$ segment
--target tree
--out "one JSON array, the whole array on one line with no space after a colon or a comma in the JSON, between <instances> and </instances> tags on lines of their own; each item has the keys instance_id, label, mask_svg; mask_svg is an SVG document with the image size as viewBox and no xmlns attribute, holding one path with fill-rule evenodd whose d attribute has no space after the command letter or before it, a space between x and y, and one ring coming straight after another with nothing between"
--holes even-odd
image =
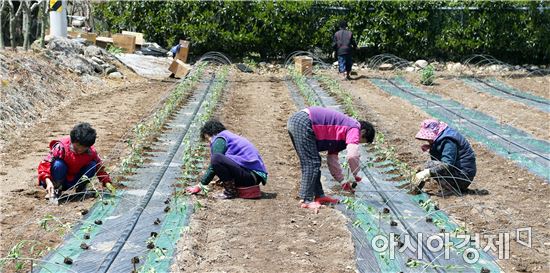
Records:
<instances>
[{"instance_id":1,"label":"tree","mask_svg":"<svg viewBox=\"0 0 550 273\"><path fill-rule=\"evenodd\" d=\"M4 43L3 34L4 36L3 30L3 26L2 28L3 22L3 13L4 9L6 6L6 0L0 0L0 49L2 50L5 48Z\"/></svg>"},{"instance_id":2,"label":"tree","mask_svg":"<svg viewBox=\"0 0 550 273\"><path fill-rule=\"evenodd\" d=\"M24 50L28 50L30 45L30 41L29 41L31 29L31 16L34 11L39 7L42 1L43 0L40 0L31 5L31 1L27 0L21 3L23 16L23 32L24 40L23 44Z\"/></svg>"},{"instance_id":3,"label":"tree","mask_svg":"<svg viewBox=\"0 0 550 273\"><path fill-rule=\"evenodd\" d=\"M9 24L10 36L10 40L11 46L14 51L16 50L15 29L15 21L21 12L23 4L20 4L16 12L15 7L13 3L15 1L8 1L10 14Z\"/></svg>"}]
</instances>

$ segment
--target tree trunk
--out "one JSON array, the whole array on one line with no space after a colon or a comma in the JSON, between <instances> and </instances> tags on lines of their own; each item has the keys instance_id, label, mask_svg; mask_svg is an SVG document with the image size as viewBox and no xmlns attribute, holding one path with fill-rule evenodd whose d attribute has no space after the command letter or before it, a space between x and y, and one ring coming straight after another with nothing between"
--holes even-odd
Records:
<instances>
[{"instance_id":1,"label":"tree trunk","mask_svg":"<svg viewBox=\"0 0 550 273\"><path fill-rule=\"evenodd\" d=\"M4 47L5 49L3 34L4 36L3 30L3 26L2 28L3 22L3 12L4 8L6 5L6 0L0 0L0 50L4 50Z\"/></svg>"},{"instance_id":2,"label":"tree trunk","mask_svg":"<svg viewBox=\"0 0 550 273\"><path fill-rule=\"evenodd\" d=\"M44 48L45 44L45 32L46 26L48 22L47 20L49 16L48 15L49 10L48 7L48 1L44 1L44 3L41 7L42 10L38 12L41 14L42 24L41 22L40 37L40 47L43 48Z\"/></svg>"},{"instance_id":3,"label":"tree trunk","mask_svg":"<svg viewBox=\"0 0 550 273\"><path fill-rule=\"evenodd\" d=\"M9 30L10 28L10 40L11 46L14 51L16 51L16 42L15 38L16 32L15 25L15 21L19 15L22 9L23 4L21 2L18 9L16 12L12 0L7 0L9 1L10 9Z\"/></svg>"},{"instance_id":4,"label":"tree trunk","mask_svg":"<svg viewBox=\"0 0 550 273\"><path fill-rule=\"evenodd\" d=\"M28 5L28 1L24 1L19 4L23 7L22 14L22 22L23 42L23 47L25 51L27 51L29 47L30 26L30 10Z\"/></svg>"}]
</instances>

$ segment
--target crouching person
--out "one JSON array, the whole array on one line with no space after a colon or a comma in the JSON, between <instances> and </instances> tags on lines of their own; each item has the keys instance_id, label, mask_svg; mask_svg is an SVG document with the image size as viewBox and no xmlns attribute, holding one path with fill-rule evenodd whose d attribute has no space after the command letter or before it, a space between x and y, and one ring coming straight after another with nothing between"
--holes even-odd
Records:
<instances>
[{"instance_id":1,"label":"crouching person","mask_svg":"<svg viewBox=\"0 0 550 273\"><path fill-rule=\"evenodd\" d=\"M417 173L413 178L413 186L418 187L412 191L418 193L418 190L423 188L425 182L432 176L441 188L440 195L460 195L473 192L468 189L476 174L476 159L474 151L468 141L460 133L443 122L432 119L427 119L422 122L420 129L414 138L427 142L421 147L424 152L429 152L431 159L425 165L425 169ZM481 192L478 194L486 194Z\"/></svg>"},{"instance_id":2,"label":"crouching person","mask_svg":"<svg viewBox=\"0 0 550 273\"><path fill-rule=\"evenodd\" d=\"M50 153L39 163L38 170L38 181L39 185L45 188L47 193L45 198L58 198L62 192L74 188L76 192L81 192L85 190L88 182L93 176L97 175L103 186L113 190L110 177L104 169L103 164L93 145L96 139L96 131L87 123L79 123L71 130L70 135L50 142Z\"/></svg>"},{"instance_id":3,"label":"crouching person","mask_svg":"<svg viewBox=\"0 0 550 273\"><path fill-rule=\"evenodd\" d=\"M235 134L226 129L222 123L216 120L210 120L205 123L200 132L202 140L210 142L210 164L207 171L202 178L200 184L186 189L191 193L198 193L212 181L215 175L219 178L222 183L224 190L221 194L215 197L222 199L230 199L238 197L250 199L261 198L260 183L264 185L267 181L267 171L262 159L258 151L252 143L245 138Z\"/></svg>"}]
</instances>

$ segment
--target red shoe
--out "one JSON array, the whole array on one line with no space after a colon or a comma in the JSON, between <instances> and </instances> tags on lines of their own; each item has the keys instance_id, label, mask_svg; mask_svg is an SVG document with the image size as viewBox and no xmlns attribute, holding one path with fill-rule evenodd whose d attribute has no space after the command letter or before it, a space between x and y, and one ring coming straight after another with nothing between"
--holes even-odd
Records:
<instances>
[{"instance_id":1,"label":"red shoe","mask_svg":"<svg viewBox=\"0 0 550 273\"><path fill-rule=\"evenodd\" d=\"M330 197L325 195L326 196L318 197L317 197L313 200L316 202L323 204L327 203L334 204L338 204L340 200L335 198Z\"/></svg>"},{"instance_id":2,"label":"red shoe","mask_svg":"<svg viewBox=\"0 0 550 273\"><path fill-rule=\"evenodd\" d=\"M321 203L315 201L306 203L307 202L301 201L301 208L305 208L317 210L323 206Z\"/></svg>"}]
</instances>

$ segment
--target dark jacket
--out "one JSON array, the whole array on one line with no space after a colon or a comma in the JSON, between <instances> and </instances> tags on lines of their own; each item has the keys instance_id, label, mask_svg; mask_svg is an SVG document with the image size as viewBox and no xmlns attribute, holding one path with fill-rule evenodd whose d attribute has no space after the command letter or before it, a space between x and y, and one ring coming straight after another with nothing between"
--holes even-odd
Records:
<instances>
[{"instance_id":1,"label":"dark jacket","mask_svg":"<svg viewBox=\"0 0 550 273\"><path fill-rule=\"evenodd\" d=\"M430 152L431 157L455 168L461 171L471 180L476 176L476 161L475 154L469 143L462 135L448 126L434 142L431 147Z\"/></svg>"},{"instance_id":2,"label":"dark jacket","mask_svg":"<svg viewBox=\"0 0 550 273\"><path fill-rule=\"evenodd\" d=\"M346 29L341 29L335 33L333 38L333 42L332 45L338 56L343 55L351 54L352 53L352 49L357 48L357 45L353 37L353 36L352 32Z\"/></svg>"}]
</instances>

